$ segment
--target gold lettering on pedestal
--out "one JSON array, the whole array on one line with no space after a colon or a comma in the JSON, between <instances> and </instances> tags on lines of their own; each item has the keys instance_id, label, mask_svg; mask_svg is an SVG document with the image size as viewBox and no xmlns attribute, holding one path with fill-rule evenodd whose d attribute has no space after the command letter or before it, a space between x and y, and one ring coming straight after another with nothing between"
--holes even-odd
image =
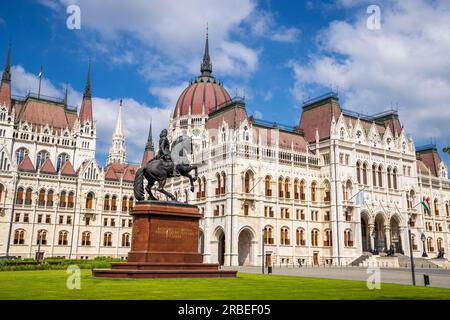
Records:
<instances>
[{"instance_id":1,"label":"gold lettering on pedestal","mask_svg":"<svg viewBox=\"0 0 450 320\"><path fill-rule=\"evenodd\" d=\"M133 230L132 230L135 235L138 235L140 232L141 231L138 224L133 224Z\"/></svg>"},{"instance_id":2,"label":"gold lettering on pedestal","mask_svg":"<svg viewBox=\"0 0 450 320\"><path fill-rule=\"evenodd\" d=\"M195 233L192 229L188 228L165 227L164 227L157 227L156 232L155 230L156 235L165 237L167 240L167 238L174 239L182 239L188 237L196 237Z\"/></svg>"}]
</instances>

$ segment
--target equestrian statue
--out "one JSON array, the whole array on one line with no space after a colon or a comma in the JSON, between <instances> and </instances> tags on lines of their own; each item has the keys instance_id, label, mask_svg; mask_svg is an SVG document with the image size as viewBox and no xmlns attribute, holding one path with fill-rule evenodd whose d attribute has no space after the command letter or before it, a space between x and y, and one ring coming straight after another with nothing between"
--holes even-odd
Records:
<instances>
[{"instance_id":1,"label":"equestrian statue","mask_svg":"<svg viewBox=\"0 0 450 320\"><path fill-rule=\"evenodd\" d=\"M159 149L157 155L151 160L146 163L145 166L137 170L134 181L134 193L136 201L141 201L145 200L145 191L147 191L149 200L159 200L152 194L152 188L157 181L158 185L157 190L168 197L171 201L176 201L176 197L164 189L167 179L180 176L189 178L191 188L191 192L195 192L194 183L198 177L197 166L189 164L186 154L192 154L192 141L190 137L184 136L178 137L171 145L167 137L168 131L164 129L160 132ZM188 173L195 169L194 178ZM148 182L144 191L144 177Z\"/></svg>"}]
</instances>

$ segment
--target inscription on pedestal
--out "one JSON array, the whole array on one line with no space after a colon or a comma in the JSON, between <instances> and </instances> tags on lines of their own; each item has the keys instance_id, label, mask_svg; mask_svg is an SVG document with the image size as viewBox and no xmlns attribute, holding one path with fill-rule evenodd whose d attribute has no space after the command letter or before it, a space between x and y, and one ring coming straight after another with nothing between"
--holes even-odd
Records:
<instances>
[{"instance_id":1,"label":"inscription on pedestal","mask_svg":"<svg viewBox=\"0 0 450 320\"><path fill-rule=\"evenodd\" d=\"M192 229L188 228L168 227L157 227L155 234L159 236L163 237L166 239L184 239L188 237L191 238L195 238L197 237L197 233L195 233Z\"/></svg>"}]
</instances>

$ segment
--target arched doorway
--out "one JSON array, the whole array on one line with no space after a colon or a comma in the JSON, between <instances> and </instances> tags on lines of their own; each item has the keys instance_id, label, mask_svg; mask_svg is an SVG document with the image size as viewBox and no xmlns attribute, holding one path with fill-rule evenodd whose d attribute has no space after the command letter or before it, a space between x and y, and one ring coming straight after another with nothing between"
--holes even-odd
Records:
<instances>
[{"instance_id":1,"label":"arched doorway","mask_svg":"<svg viewBox=\"0 0 450 320\"><path fill-rule=\"evenodd\" d=\"M252 244L253 236L250 230L246 229L245 229L240 232L238 239L238 262L240 266L252 264Z\"/></svg>"},{"instance_id":2,"label":"arched doorway","mask_svg":"<svg viewBox=\"0 0 450 320\"><path fill-rule=\"evenodd\" d=\"M394 247L395 248L395 252L402 253L403 253L402 248L400 230L398 217L395 216L391 218L390 223L390 229L391 243Z\"/></svg>"},{"instance_id":3,"label":"arched doorway","mask_svg":"<svg viewBox=\"0 0 450 320\"><path fill-rule=\"evenodd\" d=\"M375 235L375 252L377 253L385 251L386 244L385 231L385 220L382 214L378 214L375 219L375 227L374 231Z\"/></svg>"},{"instance_id":4,"label":"arched doorway","mask_svg":"<svg viewBox=\"0 0 450 320\"><path fill-rule=\"evenodd\" d=\"M218 243L217 254L218 252L218 261L219 265L224 265L225 255L225 235L222 229L219 229L216 233L216 235Z\"/></svg>"},{"instance_id":5,"label":"arched doorway","mask_svg":"<svg viewBox=\"0 0 450 320\"><path fill-rule=\"evenodd\" d=\"M370 237L368 225L368 219L366 215L361 215L361 229L362 247L362 251L365 252L369 252L371 248L370 247Z\"/></svg>"}]
</instances>

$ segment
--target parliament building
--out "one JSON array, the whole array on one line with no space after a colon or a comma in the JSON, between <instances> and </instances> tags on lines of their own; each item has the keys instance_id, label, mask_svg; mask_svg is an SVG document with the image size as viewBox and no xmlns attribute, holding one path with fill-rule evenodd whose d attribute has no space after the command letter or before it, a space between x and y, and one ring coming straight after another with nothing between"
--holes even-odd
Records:
<instances>
[{"instance_id":1,"label":"parliament building","mask_svg":"<svg viewBox=\"0 0 450 320\"><path fill-rule=\"evenodd\" d=\"M332 92L305 102L297 126L291 127L256 119L248 114L244 98L230 96L223 84L214 76L207 38L199 76L182 91L170 116L169 140L184 135L191 136L193 144L192 163L198 165L198 177L194 194L190 190L189 180L182 177L172 178L166 185L166 190L173 193L178 201L198 205L204 216L200 223L199 245L204 261L228 266L259 265L265 260L276 265L346 265L382 259L389 250L394 250L396 256L409 256L411 248L415 257L420 258L425 253L430 261L447 261L450 247L450 183L447 166L441 159L435 145L416 147L411 137L407 137L396 110L368 116L342 108L337 94ZM89 70L80 111L67 104L67 98L59 99L32 94L25 97L11 97L10 51L7 61L3 72L0 93L0 256L35 257L39 251L40 256L91 259L100 256L119 257L125 259L130 249L132 218L129 214L134 205L133 180L138 166L126 162L121 106L107 162L104 167L95 160L96 144L95 106L92 102ZM149 137L143 153L142 164L151 160L155 154L150 126ZM423 201L430 204L430 213L424 211ZM446 259L435 259L443 248ZM410 247L408 228L412 234Z\"/></svg>"}]
</instances>

